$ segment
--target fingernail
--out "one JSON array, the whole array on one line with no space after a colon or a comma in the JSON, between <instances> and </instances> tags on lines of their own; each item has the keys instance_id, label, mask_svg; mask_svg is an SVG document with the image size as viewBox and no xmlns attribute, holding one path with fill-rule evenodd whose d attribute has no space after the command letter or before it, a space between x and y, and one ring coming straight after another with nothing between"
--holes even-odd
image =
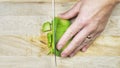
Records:
<instances>
[{"instance_id":1,"label":"fingernail","mask_svg":"<svg viewBox=\"0 0 120 68\"><path fill-rule=\"evenodd\" d=\"M61 48L61 46L58 46L57 49L60 50Z\"/></svg>"},{"instance_id":2,"label":"fingernail","mask_svg":"<svg viewBox=\"0 0 120 68\"><path fill-rule=\"evenodd\" d=\"M67 56L65 55L67 54L63 53L60 55L65 58Z\"/></svg>"},{"instance_id":3,"label":"fingernail","mask_svg":"<svg viewBox=\"0 0 120 68\"><path fill-rule=\"evenodd\" d=\"M84 52L88 49L85 48L83 48L82 51Z\"/></svg>"},{"instance_id":4,"label":"fingernail","mask_svg":"<svg viewBox=\"0 0 120 68\"><path fill-rule=\"evenodd\" d=\"M58 50L61 50L62 46L58 44L57 47Z\"/></svg>"}]
</instances>

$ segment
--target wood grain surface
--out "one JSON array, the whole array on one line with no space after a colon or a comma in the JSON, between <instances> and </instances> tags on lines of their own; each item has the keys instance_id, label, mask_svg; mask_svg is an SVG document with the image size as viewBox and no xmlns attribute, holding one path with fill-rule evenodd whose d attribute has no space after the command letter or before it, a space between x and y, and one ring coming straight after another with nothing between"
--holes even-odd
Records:
<instances>
[{"instance_id":1,"label":"wood grain surface","mask_svg":"<svg viewBox=\"0 0 120 68\"><path fill-rule=\"evenodd\" d=\"M0 2L52 2L52 0L0 0ZM57 2L74 2L79 0L54 0Z\"/></svg>"},{"instance_id":2,"label":"wood grain surface","mask_svg":"<svg viewBox=\"0 0 120 68\"><path fill-rule=\"evenodd\" d=\"M54 62L54 56L52 55L47 55L48 51L46 37L46 35L40 31L41 29L42 24L46 21L51 21L52 14L51 3L0 3L0 67L5 68L49 68L53 68L55 67ZM57 68L120 68L120 29L119 31L120 27L120 5L118 5L114 10L108 22L108 24L106 28L99 38L96 39L96 40L88 50L87 52L79 52L75 57L71 58L66 58L66 59L58 57L57 58L58 65ZM67 3L57 3L56 8L56 15L60 13L65 11L71 7L76 2L71 2Z\"/></svg>"}]
</instances>

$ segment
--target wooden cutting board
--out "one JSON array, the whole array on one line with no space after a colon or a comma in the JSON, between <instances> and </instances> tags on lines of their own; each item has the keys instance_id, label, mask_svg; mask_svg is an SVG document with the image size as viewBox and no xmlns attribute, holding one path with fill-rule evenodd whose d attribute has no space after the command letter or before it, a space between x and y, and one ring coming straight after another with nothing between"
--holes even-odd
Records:
<instances>
[{"instance_id":1,"label":"wooden cutting board","mask_svg":"<svg viewBox=\"0 0 120 68\"><path fill-rule=\"evenodd\" d=\"M0 0L0 2L52 2L52 0ZM57 2L74 2L79 0L54 0Z\"/></svg>"},{"instance_id":2,"label":"wooden cutting board","mask_svg":"<svg viewBox=\"0 0 120 68\"><path fill-rule=\"evenodd\" d=\"M51 55L47 56L48 50L46 43L47 43L45 34L43 34L40 30L43 23L43 22L48 21L50 21L52 16L51 13L51 9L52 11L51 7L50 9L51 3L0 3L0 28L0 67L7 68L36 68L40 67L47 68L53 68L54 66L54 56ZM72 58L62 59L64 58L57 57L58 64L58 68L83 68L119 68L120 60L120 30L119 32L120 26L120 13L119 15L120 9L120 5L118 5L115 9L110 18L108 22L108 24L105 30L101 35L100 37L96 39L96 40L91 46L88 50L88 51L84 53L80 52L74 57ZM70 8L75 2L72 2L68 3L58 3L56 6L56 15L59 13L64 11ZM5 56L7 57L2 57Z\"/></svg>"}]
</instances>

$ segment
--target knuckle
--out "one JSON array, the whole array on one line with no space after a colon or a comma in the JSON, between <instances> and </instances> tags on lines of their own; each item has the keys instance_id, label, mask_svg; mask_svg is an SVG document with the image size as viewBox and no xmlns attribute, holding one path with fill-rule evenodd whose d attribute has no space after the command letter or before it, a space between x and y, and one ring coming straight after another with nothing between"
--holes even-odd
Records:
<instances>
[{"instance_id":1,"label":"knuckle","mask_svg":"<svg viewBox=\"0 0 120 68\"><path fill-rule=\"evenodd\" d=\"M98 26L95 24L89 24L87 28L85 29L88 31L92 32L96 31Z\"/></svg>"},{"instance_id":2,"label":"knuckle","mask_svg":"<svg viewBox=\"0 0 120 68\"><path fill-rule=\"evenodd\" d=\"M78 22L77 26L80 25L80 26L84 26L88 24L89 24L86 20L82 19L77 19L76 22L77 24Z\"/></svg>"},{"instance_id":3,"label":"knuckle","mask_svg":"<svg viewBox=\"0 0 120 68\"><path fill-rule=\"evenodd\" d=\"M70 31L66 33L67 37L72 37L74 34L75 33L74 30L68 30Z\"/></svg>"},{"instance_id":4,"label":"knuckle","mask_svg":"<svg viewBox=\"0 0 120 68\"><path fill-rule=\"evenodd\" d=\"M75 42L72 44L77 45L79 44L79 41L77 39L73 41Z\"/></svg>"},{"instance_id":5,"label":"knuckle","mask_svg":"<svg viewBox=\"0 0 120 68\"><path fill-rule=\"evenodd\" d=\"M99 33L100 33L104 31L104 28L102 28L97 31Z\"/></svg>"},{"instance_id":6,"label":"knuckle","mask_svg":"<svg viewBox=\"0 0 120 68\"><path fill-rule=\"evenodd\" d=\"M61 41L65 42L69 40L73 35L72 32L67 32L62 36Z\"/></svg>"},{"instance_id":7,"label":"knuckle","mask_svg":"<svg viewBox=\"0 0 120 68\"><path fill-rule=\"evenodd\" d=\"M90 23L84 22L80 22L80 26L85 26L89 24Z\"/></svg>"},{"instance_id":8,"label":"knuckle","mask_svg":"<svg viewBox=\"0 0 120 68\"><path fill-rule=\"evenodd\" d=\"M60 38L61 42L65 42L69 39L69 35L64 35L61 39Z\"/></svg>"},{"instance_id":9,"label":"knuckle","mask_svg":"<svg viewBox=\"0 0 120 68\"><path fill-rule=\"evenodd\" d=\"M92 28L91 30L92 32L96 30L96 28Z\"/></svg>"},{"instance_id":10,"label":"knuckle","mask_svg":"<svg viewBox=\"0 0 120 68\"><path fill-rule=\"evenodd\" d=\"M76 47L78 47L80 45L81 41L82 40L77 38L75 39L74 39L72 44Z\"/></svg>"},{"instance_id":11,"label":"knuckle","mask_svg":"<svg viewBox=\"0 0 120 68\"><path fill-rule=\"evenodd\" d=\"M71 27L65 32L66 38L70 38L76 34L78 29L78 26L74 27Z\"/></svg>"}]
</instances>

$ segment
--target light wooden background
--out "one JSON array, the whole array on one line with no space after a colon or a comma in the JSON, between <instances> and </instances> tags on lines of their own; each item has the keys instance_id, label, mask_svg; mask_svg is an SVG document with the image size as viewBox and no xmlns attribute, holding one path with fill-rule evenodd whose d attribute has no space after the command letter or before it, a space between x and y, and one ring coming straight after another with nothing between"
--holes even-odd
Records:
<instances>
[{"instance_id":1,"label":"light wooden background","mask_svg":"<svg viewBox=\"0 0 120 68\"><path fill-rule=\"evenodd\" d=\"M42 43L38 41L41 40L40 35L43 33L40 33L40 29L42 24L46 21L51 20L52 13L51 4L51 0L0 0L1 1L0 6L0 67L3 68L48 68L54 68L54 56L47 56L47 51L45 48L41 48L41 46L45 46L46 47L47 46ZM77 54L77 56L70 58L65 59L57 57L58 67L56 68L120 68L120 29L120 5L118 5L114 10L111 16L107 26L105 30L101 36L94 42L87 52L83 53L81 52ZM60 13L65 11L71 7L76 2L71 2L76 0L55 0L58 2L56 6L56 15ZM46 2L44 3L34 3L36 2ZM12 3L12 2L16 2L17 3ZM42 40L46 41L43 39L42 39ZM21 2L23 3L18 3ZM45 3L48 2L50 3ZM65 3L60 3L63 2Z\"/></svg>"},{"instance_id":2,"label":"light wooden background","mask_svg":"<svg viewBox=\"0 0 120 68\"><path fill-rule=\"evenodd\" d=\"M52 0L0 0L2 2L52 2ZM72 2L77 1L79 0L54 0L57 2Z\"/></svg>"}]
</instances>

